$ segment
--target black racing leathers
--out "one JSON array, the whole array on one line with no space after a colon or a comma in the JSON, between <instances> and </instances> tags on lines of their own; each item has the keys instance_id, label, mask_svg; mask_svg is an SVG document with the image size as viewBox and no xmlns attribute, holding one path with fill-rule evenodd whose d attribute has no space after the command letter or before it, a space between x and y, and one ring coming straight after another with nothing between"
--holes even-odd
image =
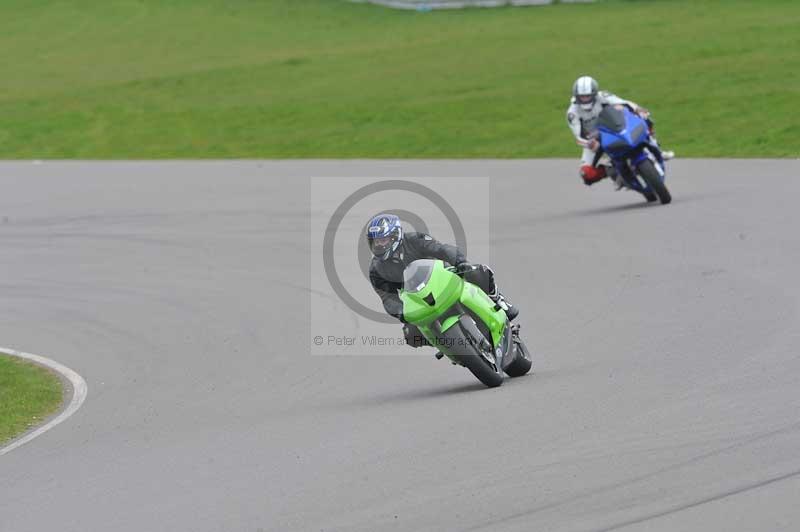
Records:
<instances>
[{"instance_id":1,"label":"black racing leathers","mask_svg":"<svg viewBox=\"0 0 800 532\"><path fill-rule=\"evenodd\" d=\"M373 258L370 265L369 274L371 283L380 298L387 313L403 321L403 306L398 294L399 290L403 287L403 271L411 262L421 259L440 259L451 265L455 265L466 262L466 258L457 247L437 241L429 235L421 233L406 233L400 246L390 259L384 260Z\"/></svg>"}]
</instances>

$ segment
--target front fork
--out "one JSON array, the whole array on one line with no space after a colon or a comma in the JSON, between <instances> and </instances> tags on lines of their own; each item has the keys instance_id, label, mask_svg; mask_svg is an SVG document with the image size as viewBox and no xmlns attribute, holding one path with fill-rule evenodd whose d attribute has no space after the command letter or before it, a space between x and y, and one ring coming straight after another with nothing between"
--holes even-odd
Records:
<instances>
[{"instance_id":1,"label":"front fork","mask_svg":"<svg viewBox=\"0 0 800 532\"><path fill-rule=\"evenodd\" d=\"M423 328L423 333L435 340L440 351L457 364L457 359L448 347L446 339L454 333L447 334L454 327L460 327L464 334L470 337L466 340L474 345L479 353L492 365L498 368L506 368L513 360L511 351L513 330L510 323L506 320L503 333L497 346L493 346L491 341L485 337L470 314L465 312L458 315L452 315L428 328Z\"/></svg>"},{"instance_id":2,"label":"front fork","mask_svg":"<svg viewBox=\"0 0 800 532\"><path fill-rule=\"evenodd\" d=\"M647 189L639 180L636 176L638 172L638 167L646 160L651 160L663 180L665 176L663 155L657 145L649 144L640 148L634 157L624 159L620 161L614 161L615 170L619 173L628 184L630 188L641 192Z\"/></svg>"}]
</instances>

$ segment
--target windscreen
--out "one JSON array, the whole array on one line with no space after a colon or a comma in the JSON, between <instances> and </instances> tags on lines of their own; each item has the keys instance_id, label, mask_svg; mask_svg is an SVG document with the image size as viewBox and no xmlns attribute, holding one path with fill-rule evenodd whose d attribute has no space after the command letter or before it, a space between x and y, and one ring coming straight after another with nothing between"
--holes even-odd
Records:
<instances>
[{"instance_id":1,"label":"windscreen","mask_svg":"<svg viewBox=\"0 0 800 532\"><path fill-rule=\"evenodd\" d=\"M625 118L624 113L622 110L612 106L606 106L601 112L598 118L598 122L597 123L598 127L604 127L612 131L617 132L622 131L625 127Z\"/></svg>"},{"instance_id":2,"label":"windscreen","mask_svg":"<svg viewBox=\"0 0 800 532\"><path fill-rule=\"evenodd\" d=\"M432 274L435 263L435 260L424 259L412 262L404 271L404 289L408 292L418 292L427 284Z\"/></svg>"}]
</instances>

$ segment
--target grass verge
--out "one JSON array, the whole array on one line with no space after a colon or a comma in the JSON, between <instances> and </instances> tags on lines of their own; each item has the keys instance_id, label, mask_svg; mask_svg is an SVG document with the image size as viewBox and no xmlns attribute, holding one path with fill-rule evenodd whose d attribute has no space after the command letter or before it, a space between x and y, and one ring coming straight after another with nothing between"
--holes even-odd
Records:
<instances>
[{"instance_id":1,"label":"grass verge","mask_svg":"<svg viewBox=\"0 0 800 532\"><path fill-rule=\"evenodd\" d=\"M663 144L689 157L800 157L800 124L795 115L800 93L800 3L795 0L610 0L593 4L563 4L531 8L474 9L425 13L400 11L337 0L88 0L78 3L49 0L6 0L0 4L0 42L3 79L0 85L0 158L84 158L523 157L578 156L563 118L573 80L584 72L596 76L603 86L652 109Z\"/></svg>"},{"instance_id":2,"label":"grass verge","mask_svg":"<svg viewBox=\"0 0 800 532\"><path fill-rule=\"evenodd\" d=\"M50 415L57 411L61 403L63 391L61 382L57 375L46 369L26 361L0 353L0 445L41 422Z\"/></svg>"}]
</instances>

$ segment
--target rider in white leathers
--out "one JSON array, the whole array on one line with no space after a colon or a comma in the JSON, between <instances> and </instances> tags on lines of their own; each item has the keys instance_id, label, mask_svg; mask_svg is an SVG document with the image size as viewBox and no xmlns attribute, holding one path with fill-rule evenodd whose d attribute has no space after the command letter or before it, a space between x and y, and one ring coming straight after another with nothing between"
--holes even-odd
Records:
<instances>
[{"instance_id":1,"label":"rider in white leathers","mask_svg":"<svg viewBox=\"0 0 800 532\"><path fill-rule=\"evenodd\" d=\"M619 97L607 91L600 91L597 81L588 76L581 76L574 84L570 104L566 114L568 125L576 139L576 143L583 148L581 160L580 174L586 185L590 185L606 177L606 168L610 163L601 159L597 166L592 165L599 142L594 138L589 137L595 131L598 117L603 108L608 105L625 105L648 121L651 126L651 139L657 144L656 138L652 136L652 124L649 120L649 111L633 102ZM674 152L662 150L662 154L666 160L674 157Z\"/></svg>"}]
</instances>

